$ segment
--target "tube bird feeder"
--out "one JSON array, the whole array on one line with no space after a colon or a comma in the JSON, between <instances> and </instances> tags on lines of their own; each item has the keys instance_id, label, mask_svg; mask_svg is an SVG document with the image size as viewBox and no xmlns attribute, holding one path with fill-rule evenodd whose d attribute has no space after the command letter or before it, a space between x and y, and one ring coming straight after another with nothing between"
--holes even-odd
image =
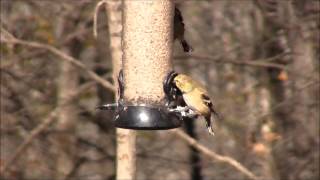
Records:
<instances>
[{"instance_id":1,"label":"tube bird feeder","mask_svg":"<svg viewBox=\"0 0 320 180\"><path fill-rule=\"evenodd\" d=\"M181 126L181 120L175 114L168 111L165 105L165 94L163 88L163 82L167 74L172 70L172 64L171 60L172 52L173 33L172 31L173 23L174 3L170 0L155 0L157 1L143 0L136 1L130 0L125 0L124 3L122 47L123 49L123 62L122 66L123 74L123 108L120 108L116 117L115 126L121 128L141 130L148 130L169 129Z\"/></svg>"}]
</instances>

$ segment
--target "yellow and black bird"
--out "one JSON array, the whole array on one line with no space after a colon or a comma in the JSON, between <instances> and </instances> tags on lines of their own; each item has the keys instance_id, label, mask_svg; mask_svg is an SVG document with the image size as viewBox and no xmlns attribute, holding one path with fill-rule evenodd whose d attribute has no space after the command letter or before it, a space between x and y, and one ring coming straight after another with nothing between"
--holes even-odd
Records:
<instances>
[{"instance_id":1,"label":"yellow and black bird","mask_svg":"<svg viewBox=\"0 0 320 180\"><path fill-rule=\"evenodd\" d=\"M211 122L211 114L213 113L217 119L221 119L220 115L217 112L213 106L213 104L205 87L197 81L193 79L189 76L184 74L171 73L169 77L169 85L174 86L179 91L178 96L181 95L186 106L184 107L177 106L173 111L179 112L184 116L189 116L200 115L204 117L206 121L206 125L210 134L214 135ZM176 101L179 98L174 98Z\"/></svg>"},{"instance_id":2,"label":"yellow and black bird","mask_svg":"<svg viewBox=\"0 0 320 180\"><path fill-rule=\"evenodd\" d=\"M182 15L180 10L176 7L175 6L174 23L174 40L177 39L179 40L183 48L184 52L191 52L193 50L191 46L189 45L185 39L184 34L185 30L185 26L184 24Z\"/></svg>"}]
</instances>

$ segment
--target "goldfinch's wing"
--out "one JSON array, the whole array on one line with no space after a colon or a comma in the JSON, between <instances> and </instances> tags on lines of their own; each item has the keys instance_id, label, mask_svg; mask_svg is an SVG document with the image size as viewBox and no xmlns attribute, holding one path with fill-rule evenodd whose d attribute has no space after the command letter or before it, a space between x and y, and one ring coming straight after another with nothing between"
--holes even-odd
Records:
<instances>
[{"instance_id":1,"label":"goldfinch's wing","mask_svg":"<svg viewBox=\"0 0 320 180\"><path fill-rule=\"evenodd\" d=\"M202 94L202 97L203 101L210 109L217 118L218 119L222 120L220 119L222 119L220 115L215 109L211 100L210 101L210 97L208 95Z\"/></svg>"},{"instance_id":2,"label":"goldfinch's wing","mask_svg":"<svg viewBox=\"0 0 320 180\"><path fill-rule=\"evenodd\" d=\"M186 80L185 78L186 81L191 83L197 91L201 92L203 94L208 94L208 93L205 86L199 82L200 81L195 80L189 76L186 76Z\"/></svg>"}]
</instances>

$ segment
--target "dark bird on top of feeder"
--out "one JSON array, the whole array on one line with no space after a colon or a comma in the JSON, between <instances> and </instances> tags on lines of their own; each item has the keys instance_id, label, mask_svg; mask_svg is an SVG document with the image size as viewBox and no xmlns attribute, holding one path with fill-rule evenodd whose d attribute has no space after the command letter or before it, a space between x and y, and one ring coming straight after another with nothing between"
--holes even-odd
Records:
<instances>
[{"instance_id":1,"label":"dark bird on top of feeder","mask_svg":"<svg viewBox=\"0 0 320 180\"><path fill-rule=\"evenodd\" d=\"M189 52L193 51L192 47L189 45L185 39L184 35L185 31L185 26L184 24L182 15L180 10L176 7L175 6L174 23L174 40L177 39L179 40L183 48L184 52Z\"/></svg>"}]
</instances>

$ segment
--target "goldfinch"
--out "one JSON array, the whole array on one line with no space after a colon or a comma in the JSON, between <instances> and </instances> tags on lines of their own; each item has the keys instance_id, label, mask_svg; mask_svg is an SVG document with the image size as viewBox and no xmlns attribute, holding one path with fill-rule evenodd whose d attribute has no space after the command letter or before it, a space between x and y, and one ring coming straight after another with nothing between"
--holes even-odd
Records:
<instances>
[{"instance_id":1,"label":"goldfinch","mask_svg":"<svg viewBox=\"0 0 320 180\"><path fill-rule=\"evenodd\" d=\"M212 112L217 118L220 118L220 116L215 110L208 94L208 92L204 86L195 80L191 78L191 77L184 74L177 74L172 80L173 85L180 91L184 101L186 105L186 107L177 107L176 109L182 113L182 116L194 116L200 115L204 117L206 121L206 125L208 130L211 135L215 135L214 134L211 122L211 116Z\"/></svg>"}]
</instances>

